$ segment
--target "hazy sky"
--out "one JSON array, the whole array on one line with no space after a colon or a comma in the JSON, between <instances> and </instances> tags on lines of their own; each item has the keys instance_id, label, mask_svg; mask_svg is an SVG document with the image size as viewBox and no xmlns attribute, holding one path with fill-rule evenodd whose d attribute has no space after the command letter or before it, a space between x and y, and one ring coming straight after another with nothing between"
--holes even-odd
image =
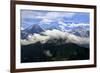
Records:
<instances>
[{"instance_id":1,"label":"hazy sky","mask_svg":"<svg viewBox=\"0 0 100 73\"><path fill-rule=\"evenodd\" d=\"M69 27L75 26L79 26L83 25L83 27L85 23L85 26L89 26L90 17L88 16L90 16L89 13L83 12L74 12L60 11L50 11L36 10L21 10L21 29L24 29L34 24L38 25L36 24L43 25L41 24L45 25L43 24L48 25L52 25L52 23L56 25L56 27L59 23L60 24L67 27L68 25L68 27L71 26Z\"/></svg>"}]
</instances>

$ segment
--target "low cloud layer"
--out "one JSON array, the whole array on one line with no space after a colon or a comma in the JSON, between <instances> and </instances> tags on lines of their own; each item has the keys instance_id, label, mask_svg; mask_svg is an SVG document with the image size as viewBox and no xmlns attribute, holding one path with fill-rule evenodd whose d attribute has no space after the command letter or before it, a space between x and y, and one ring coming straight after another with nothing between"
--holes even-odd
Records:
<instances>
[{"instance_id":1,"label":"low cloud layer","mask_svg":"<svg viewBox=\"0 0 100 73\"><path fill-rule=\"evenodd\" d=\"M84 37L79 37L75 35L65 32L63 32L59 30L53 29L55 30L48 30L44 32L43 32L40 34L36 34L36 33L32 35L29 35L28 38L23 40L21 38L21 44L24 45L35 44L33 43L40 42L42 44L48 43L49 40L49 43L53 43L57 44L58 43L62 44L67 43L74 43L80 45L89 44L89 38L84 38L86 37L82 38ZM64 41L59 41L59 39L63 40Z\"/></svg>"}]
</instances>

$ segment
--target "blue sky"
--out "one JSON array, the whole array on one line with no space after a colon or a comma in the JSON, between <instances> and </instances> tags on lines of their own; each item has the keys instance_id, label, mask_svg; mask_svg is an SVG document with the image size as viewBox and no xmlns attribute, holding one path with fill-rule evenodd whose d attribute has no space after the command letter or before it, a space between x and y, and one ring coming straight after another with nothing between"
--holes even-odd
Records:
<instances>
[{"instance_id":1,"label":"blue sky","mask_svg":"<svg viewBox=\"0 0 100 73\"><path fill-rule=\"evenodd\" d=\"M60 11L49 11L35 10L21 10L21 29L24 29L32 25L36 25L39 24L37 25L49 26L50 25L51 26L53 22L57 27L58 24L61 25L68 27L81 26L81 25L84 26L89 26L90 22L89 23L90 19L89 15L90 17L89 13L83 12L74 12Z\"/></svg>"}]
</instances>

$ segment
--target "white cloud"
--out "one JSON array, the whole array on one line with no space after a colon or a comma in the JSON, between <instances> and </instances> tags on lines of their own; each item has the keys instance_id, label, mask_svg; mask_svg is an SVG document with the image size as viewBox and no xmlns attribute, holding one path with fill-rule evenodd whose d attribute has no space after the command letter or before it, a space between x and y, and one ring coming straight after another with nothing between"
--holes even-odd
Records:
<instances>
[{"instance_id":1,"label":"white cloud","mask_svg":"<svg viewBox=\"0 0 100 73\"><path fill-rule=\"evenodd\" d=\"M58 23L64 26L67 26L67 24L61 21L58 22Z\"/></svg>"},{"instance_id":2,"label":"white cloud","mask_svg":"<svg viewBox=\"0 0 100 73\"><path fill-rule=\"evenodd\" d=\"M75 13L63 12L48 12L45 16L45 18L52 19L63 18L61 17L72 18L75 14Z\"/></svg>"},{"instance_id":3,"label":"white cloud","mask_svg":"<svg viewBox=\"0 0 100 73\"><path fill-rule=\"evenodd\" d=\"M61 25L58 26L62 29L60 30L63 31L65 30L65 27Z\"/></svg>"},{"instance_id":4,"label":"white cloud","mask_svg":"<svg viewBox=\"0 0 100 73\"><path fill-rule=\"evenodd\" d=\"M24 30L23 26L22 28L21 26L21 30Z\"/></svg>"},{"instance_id":5,"label":"white cloud","mask_svg":"<svg viewBox=\"0 0 100 73\"><path fill-rule=\"evenodd\" d=\"M51 50L44 50L44 54L49 57L52 57L53 56L51 52L49 51Z\"/></svg>"},{"instance_id":6,"label":"white cloud","mask_svg":"<svg viewBox=\"0 0 100 73\"><path fill-rule=\"evenodd\" d=\"M21 12L23 13L21 14L23 18L34 18L36 15L33 11L25 10Z\"/></svg>"},{"instance_id":7,"label":"white cloud","mask_svg":"<svg viewBox=\"0 0 100 73\"><path fill-rule=\"evenodd\" d=\"M71 18L77 13L66 12L62 14L62 16L67 18Z\"/></svg>"},{"instance_id":8,"label":"white cloud","mask_svg":"<svg viewBox=\"0 0 100 73\"><path fill-rule=\"evenodd\" d=\"M47 23L45 24L49 24L54 21L52 21L52 20L44 18L40 23L42 24Z\"/></svg>"},{"instance_id":9,"label":"white cloud","mask_svg":"<svg viewBox=\"0 0 100 73\"><path fill-rule=\"evenodd\" d=\"M70 12L59 12L61 11L56 12L52 11L53 12L45 11L38 11L26 10L22 10L21 12L23 17L32 18L38 18L43 19L44 18L51 19L55 19L59 17L65 17L70 18L74 16L76 14L73 12L74 13Z\"/></svg>"},{"instance_id":10,"label":"white cloud","mask_svg":"<svg viewBox=\"0 0 100 73\"><path fill-rule=\"evenodd\" d=\"M59 30L53 29L55 30L48 30L44 32L41 33L43 34L50 37L51 38L57 38L57 39L61 38L65 38L66 36L67 35L63 32Z\"/></svg>"},{"instance_id":11,"label":"white cloud","mask_svg":"<svg viewBox=\"0 0 100 73\"><path fill-rule=\"evenodd\" d=\"M66 17L66 18L72 18L76 13L71 13L71 12L60 12L58 11L58 12L46 12L45 10L43 13L42 11L32 11L32 10L24 10L22 11L22 19L24 19L24 18L29 18L29 19L37 19L37 20L40 19L39 23L40 22L40 24L50 24L52 22L58 21L63 19L63 17ZM27 22L24 21L24 23L27 23ZM28 23L30 23L28 22Z\"/></svg>"},{"instance_id":12,"label":"white cloud","mask_svg":"<svg viewBox=\"0 0 100 73\"><path fill-rule=\"evenodd\" d=\"M49 36L43 36L39 34L33 34L35 35L31 35L31 37L28 37L28 40L23 39L25 40L21 40L21 44L24 45L26 45L38 42L45 43L46 43L46 42L49 38Z\"/></svg>"},{"instance_id":13,"label":"white cloud","mask_svg":"<svg viewBox=\"0 0 100 73\"><path fill-rule=\"evenodd\" d=\"M83 26L89 26L89 24L83 23L79 23L77 24L74 23L70 24L66 24L70 27L74 27Z\"/></svg>"},{"instance_id":14,"label":"white cloud","mask_svg":"<svg viewBox=\"0 0 100 73\"><path fill-rule=\"evenodd\" d=\"M21 16L22 14L22 18L27 18L36 19L34 18L38 19L42 19L42 18L45 14L41 12L37 11L27 10L23 10Z\"/></svg>"},{"instance_id":15,"label":"white cloud","mask_svg":"<svg viewBox=\"0 0 100 73\"><path fill-rule=\"evenodd\" d=\"M59 17L60 16L58 12L48 12L45 16L45 18L50 19L54 19Z\"/></svg>"},{"instance_id":16,"label":"white cloud","mask_svg":"<svg viewBox=\"0 0 100 73\"><path fill-rule=\"evenodd\" d=\"M58 21L59 23L60 19L61 21L63 17L70 18L71 18L76 14L74 13L62 12L49 12L47 13L43 16L37 16L37 18L41 18L42 19L40 23L41 25L41 23L44 24L42 23L50 24L52 22Z\"/></svg>"},{"instance_id":17,"label":"white cloud","mask_svg":"<svg viewBox=\"0 0 100 73\"><path fill-rule=\"evenodd\" d=\"M59 24L61 24L60 27L63 27L61 26L66 27L72 27L85 26L89 26L89 24L83 23L76 23L78 24L74 23L64 23L63 21L59 21Z\"/></svg>"},{"instance_id":18,"label":"white cloud","mask_svg":"<svg viewBox=\"0 0 100 73\"><path fill-rule=\"evenodd\" d=\"M43 32L40 34L35 34L31 36L32 37L27 39L29 40L21 40L21 44L24 45L26 45L38 42L45 43L49 41L47 40L58 39L58 40L61 39L63 40L63 42L59 41L56 42L55 40L50 42L52 43L56 43L54 44L59 43L70 43L68 42L72 43L79 44L77 45L89 44L89 38L84 38L86 37L82 38L84 37L79 37L69 33L60 31L58 30L48 30L44 32ZM41 36L41 34L42 34L42 35Z\"/></svg>"}]
</instances>

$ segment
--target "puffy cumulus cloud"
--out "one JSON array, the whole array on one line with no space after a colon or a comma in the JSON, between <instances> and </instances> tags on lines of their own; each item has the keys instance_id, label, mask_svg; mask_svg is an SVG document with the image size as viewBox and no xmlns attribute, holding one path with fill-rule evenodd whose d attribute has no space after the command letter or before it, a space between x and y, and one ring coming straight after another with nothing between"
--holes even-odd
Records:
<instances>
[{"instance_id":1,"label":"puffy cumulus cloud","mask_svg":"<svg viewBox=\"0 0 100 73\"><path fill-rule=\"evenodd\" d=\"M57 39L61 38L65 38L66 37L66 33L63 32L59 30L53 29L55 30L48 30L44 32L41 33L43 34L50 37L51 38L59 38Z\"/></svg>"},{"instance_id":2,"label":"puffy cumulus cloud","mask_svg":"<svg viewBox=\"0 0 100 73\"><path fill-rule=\"evenodd\" d=\"M46 43L48 43L49 40L51 43L56 43L54 44L61 43L59 44L66 43L74 43L80 45L89 44L89 38L85 38L76 36L72 34L65 32L63 32L59 30L53 29L55 30L48 30L44 32L43 32L40 34L36 34L30 35L32 36L27 39L28 40L23 39L25 40L21 40L21 44L24 45L33 44L37 42L39 42L43 44ZM60 38L62 41L59 41ZM56 39L56 40L55 41L55 39ZM53 41L52 42L52 40L53 40Z\"/></svg>"},{"instance_id":3,"label":"puffy cumulus cloud","mask_svg":"<svg viewBox=\"0 0 100 73\"><path fill-rule=\"evenodd\" d=\"M35 34L33 35L29 35L29 37L28 37L26 41L26 39L22 40L21 39L21 44L24 45L26 45L38 42L45 43L46 43L46 42L49 38L49 36L44 36L39 34Z\"/></svg>"},{"instance_id":4,"label":"puffy cumulus cloud","mask_svg":"<svg viewBox=\"0 0 100 73\"><path fill-rule=\"evenodd\" d=\"M72 35L68 35L68 38L69 42L81 45L84 44L89 44L89 38L76 36L71 34Z\"/></svg>"}]
</instances>

